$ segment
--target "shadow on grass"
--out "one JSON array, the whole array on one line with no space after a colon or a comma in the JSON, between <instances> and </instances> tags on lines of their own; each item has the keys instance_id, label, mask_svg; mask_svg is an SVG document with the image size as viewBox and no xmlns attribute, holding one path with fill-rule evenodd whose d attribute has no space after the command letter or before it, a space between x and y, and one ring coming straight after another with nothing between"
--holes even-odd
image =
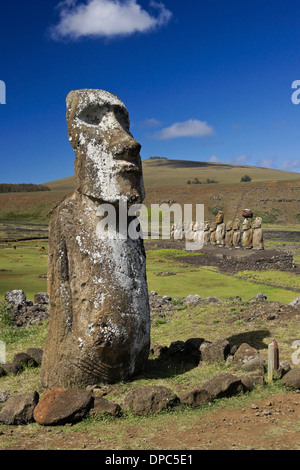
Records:
<instances>
[{"instance_id":1,"label":"shadow on grass","mask_svg":"<svg viewBox=\"0 0 300 470\"><path fill-rule=\"evenodd\" d=\"M197 367L199 365L194 363L181 361L169 360L164 360L156 358L152 359L149 359L145 369L140 376L135 377L135 380L142 379L164 379L174 377L182 374Z\"/></svg>"},{"instance_id":2,"label":"shadow on grass","mask_svg":"<svg viewBox=\"0 0 300 470\"><path fill-rule=\"evenodd\" d=\"M227 338L230 344L235 345L239 347L241 344L246 343L253 347L257 349L267 349L268 345L264 343L264 341L263 340L271 335L270 331L268 329L264 329L262 330L258 330L241 333L234 335L231 336Z\"/></svg>"}]
</instances>

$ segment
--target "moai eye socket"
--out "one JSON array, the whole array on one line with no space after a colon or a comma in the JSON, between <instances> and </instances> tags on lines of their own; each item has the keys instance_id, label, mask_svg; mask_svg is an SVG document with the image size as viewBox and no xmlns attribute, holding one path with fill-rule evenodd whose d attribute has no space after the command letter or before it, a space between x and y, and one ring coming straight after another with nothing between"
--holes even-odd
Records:
<instances>
[{"instance_id":1,"label":"moai eye socket","mask_svg":"<svg viewBox=\"0 0 300 470\"><path fill-rule=\"evenodd\" d=\"M82 121L86 124L91 125L98 126L102 120L104 116L108 111L108 108L104 106L96 105L91 105L87 107L78 115L78 119Z\"/></svg>"}]
</instances>

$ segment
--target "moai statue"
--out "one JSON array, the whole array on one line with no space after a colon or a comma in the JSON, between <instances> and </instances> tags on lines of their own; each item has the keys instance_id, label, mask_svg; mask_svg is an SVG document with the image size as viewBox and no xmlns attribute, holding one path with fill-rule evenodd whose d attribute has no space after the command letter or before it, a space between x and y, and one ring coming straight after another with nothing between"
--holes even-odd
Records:
<instances>
[{"instance_id":1,"label":"moai statue","mask_svg":"<svg viewBox=\"0 0 300 470\"><path fill-rule=\"evenodd\" d=\"M253 249L258 250L264 250L263 235L262 222L262 218L260 217L256 217L253 224Z\"/></svg>"},{"instance_id":2,"label":"moai statue","mask_svg":"<svg viewBox=\"0 0 300 470\"><path fill-rule=\"evenodd\" d=\"M208 245L210 242L210 226L209 222L206 221L204 225L204 245Z\"/></svg>"},{"instance_id":3,"label":"moai statue","mask_svg":"<svg viewBox=\"0 0 300 470\"><path fill-rule=\"evenodd\" d=\"M141 145L131 136L128 112L121 100L108 91L86 89L70 92L67 98L67 118L69 139L75 152L75 192L61 203L56 210L49 229L49 265L48 274L51 304L48 337L44 352L41 370L41 384L46 388L77 386L82 387L100 382L113 383L126 380L143 369L147 361L150 341L150 320L146 272L146 261L143 240L120 236L120 223L114 230L103 228L100 222L104 216L102 205L118 210L122 200L127 209L134 203L140 203L145 199L140 154Z\"/></svg>"},{"instance_id":4,"label":"moai statue","mask_svg":"<svg viewBox=\"0 0 300 470\"><path fill-rule=\"evenodd\" d=\"M232 247L233 245L233 221L228 221L226 225L225 242L225 246L228 247Z\"/></svg>"},{"instance_id":5,"label":"moai statue","mask_svg":"<svg viewBox=\"0 0 300 470\"><path fill-rule=\"evenodd\" d=\"M232 228L233 230L233 235L232 239L233 245L237 249L241 247L240 245L241 241L240 220L237 218L235 219L234 219Z\"/></svg>"},{"instance_id":6,"label":"moai statue","mask_svg":"<svg viewBox=\"0 0 300 470\"><path fill-rule=\"evenodd\" d=\"M252 218L248 217L244 219L242 227L243 229L242 240L241 240L243 248L250 249L252 248L253 236L253 230L251 227L251 219Z\"/></svg>"},{"instance_id":7,"label":"moai statue","mask_svg":"<svg viewBox=\"0 0 300 470\"><path fill-rule=\"evenodd\" d=\"M187 222L183 224L184 230L184 235L185 241L190 242L194 241L194 223L192 222Z\"/></svg>"},{"instance_id":8,"label":"moai statue","mask_svg":"<svg viewBox=\"0 0 300 470\"><path fill-rule=\"evenodd\" d=\"M216 243L216 232L217 226L216 222L212 222L210 226L210 244L212 245L216 245L217 241Z\"/></svg>"},{"instance_id":9,"label":"moai statue","mask_svg":"<svg viewBox=\"0 0 300 470\"><path fill-rule=\"evenodd\" d=\"M225 229L224 216L224 212L220 210L216 218L216 226L217 224L216 233L216 244L219 246L224 246L225 242Z\"/></svg>"}]
</instances>

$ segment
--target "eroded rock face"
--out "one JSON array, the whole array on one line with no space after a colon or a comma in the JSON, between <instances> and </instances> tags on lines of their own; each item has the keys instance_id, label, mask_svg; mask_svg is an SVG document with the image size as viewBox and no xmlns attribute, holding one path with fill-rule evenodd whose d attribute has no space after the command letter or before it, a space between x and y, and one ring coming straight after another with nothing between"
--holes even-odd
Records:
<instances>
[{"instance_id":1,"label":"eroded rock face","mask_svg":"<svg viewBox=\"0 0 300 470\"><path fill-rule=\"evenodd\" d=\"M251 249L253 245L252 246L253 240L253 230L251 227L251 218L245 218L243 222L243 230L242 241L242 245L244 248Z\"/></svg>"},{"instance_id":2,"label":"eroded rock face","mask_svg":"<svg viewBox=\"0 0 300 470\"><path fill-rule=\"evenodd\" d=\"M253 249L258 250L263 250L264 248L263 235L262 222L262 218L257 216L253 224Z\"/></svg>"},{"instance_id":3,"label":"eroded rock face","mask_svg":"<svg viewBox=\"0 0 300 470\"><path fill-rule=\"evenodd\" d=\"M124 104L113 94L99 90L80 90L71 92L67 98L67 118L70 141L75 151L75 165L76 191L58 207L50 224L49 235L49 266L48 273L51 305L48 338L44 352L41 370L41 380L44 387L50 388L89 385L102 381L111 383L127 379L142 369L148 357L150 345L150 319L144 246L141 239L121 238L117 229L113 240L111 232L99 227L100 216L99 209L100 204L109 203L117 207L120 200L126 198L128 204L142 202L144 193L139 145L133 138L129 130L128 113Z\"/></svg>"}]
</instances>

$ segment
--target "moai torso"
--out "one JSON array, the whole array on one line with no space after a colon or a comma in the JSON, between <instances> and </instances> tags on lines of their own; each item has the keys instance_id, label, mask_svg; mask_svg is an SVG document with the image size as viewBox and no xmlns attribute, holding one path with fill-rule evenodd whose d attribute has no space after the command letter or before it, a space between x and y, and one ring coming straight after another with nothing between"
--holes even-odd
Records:
<instances>
[{"instance_id":1,"label":"moai torso","mask_svg":"<svg viewBox=\"0 0 300 470\"><path fill-rule=\"evenodd\" d=\"M245 218L243 224L243 225L242 246L247 249L251 249L252 248L253 236L253 231L251 227L251 219L249 218Z\"/></svg>"},{"instance_id":2,"label":"moai torso","mask_svg":"<svg viewBox=\"0 0 300 470\"><path fill-rule=\"evenodd\" d=\"M233 246L236 248L240 248L241 238L240 225L240 221L239 219L235 219L233 223L233 234L232 238Z\"/></svg>"},{"instance_id":3,"label":"moai torso","mask_svg":"<svg viewBox=\"0 0 300 470\"><path fill-rule=\"evenodd\" d=\"M209 244L210 240L210 226L208 222L207 221L204 225L204 243L205 245Z\"/></svg>"},{"instance_id":4,"label":"moai torso","mask_svg":"<svg viewBox=\"0 0 300 470\"><path fill-rule=\"evenodd\" d=\"M261 217L256 217L256 218L253 224L253 249L258 250L263 250L264 248L263 238L262 219Z\"/></svg>"},{"instance_id":5,"label":"moai torso","mask_svg":"<svg viewBox=\"0 0 300 470\"><path fill-rule=\"evenodd\" d=\"M234 222L230 221L226 224L225 242L225 246L228 247L232 247L233 245L233 223Z\"/></svg>"},{"instance_id":6,"label":"moai torso","mask_svg":"<svg viewBox=\"0 0 300 470\"><path fill-rule=\"evenodd\" d=\"M142 201L144 196L141 165L139 153L140 146L129 133L128 113L124 105L115 95L99 90L80 90L67 95L67 117L70 141L75 151L75 171L76 191L58 207L50 224L49 237L49 282L51 307L48 336L41 368L41 383L46 388L77 386L84 386L101 382L113 383L131 377L145 366L149 354L150 332L150 320L146 274L146 261L142 239L120 238L116 227L116 233L104 230L100 223L99 207L105 202L116 208L121 198L125 197L129 204Z\"/></svg>"},{"instance_id":7,"label":"moai torso","mask_svg":"<svg viewBox=\"0 0 300 470\"><path fill-rule=\"evenodd\" d=\"M216 244L220 246L224 246L225 242L225 230L224 217L224 213L221 211L220 210L216 218L216 227L217 225L216 232Z\"/></svg>"},{"instance_id":8,"label":"moai torso","mask_svg":"<svg viewBox=\"0 0 300 470\"><path fill-rule=\"evenodd\" d=\"M212 245L216 245L216 229L217 227L215 222L213 222L210 226L210 244Z\"/></svg>"}]
</instances>

